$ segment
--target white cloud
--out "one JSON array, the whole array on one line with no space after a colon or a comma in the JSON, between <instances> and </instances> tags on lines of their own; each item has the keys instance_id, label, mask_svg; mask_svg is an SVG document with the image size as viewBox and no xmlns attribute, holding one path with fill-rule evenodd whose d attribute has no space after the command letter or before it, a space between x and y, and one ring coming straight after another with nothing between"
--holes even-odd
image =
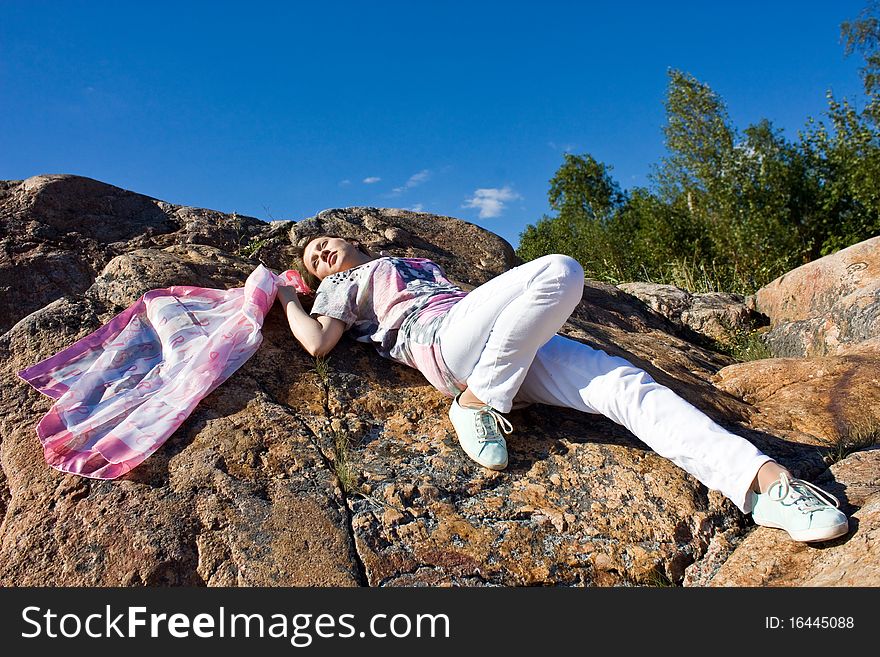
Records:
<instances>
[{"instance_id":1,"label":"white cloud","mask_svg":"<svg viewBox=\"0 0 880 657\"><path fill-rule=\"evenodd\" d=\"M365 184L373 184L381 181L381 177L371 176L366 178L361 181Z\"/></svg>"},{"instance_id":2,"label":"white cloud","mask_svg":"<svg viewBox=\"0 0 880 657\"><path fill-rule=\"evenodd\" d=\"M521 195L514 191L508 186L501 188L482 188L475 190L472 198L466 200L465 208L479 208L479 218L483 219L497 217L503 212L505 203L511 201L522 199Z\"/></svg>"},{"instance_id":3,"label":"white cloud","mask_svg":"<svg viewBox=\"0 0 880 657\"><path fill-rule=\"evenodd\" d=\"M551 141L546 144L552 149L558 151L562 151L566 153L572 153L577 148L576 144L570 143L561 144Z\"/></svg>"},{"instance_id":4,"label":"white cloud","mask_svg":"<svg viewBox=\"0 0 880 657\"><path fill-rule=\"evenodd\" d=\"M416 212L421 212L425 209L424 208L423 204L419 203L411 207L410 210Z\"/></svg>"},{"instance_id":5,"label":"white cloud","mask_svg":"<svg viewBox=\"0 0 880 657\"><path fill-rule=\"evenodd\" d=\"M422 184L430 178L431 174L430 169L425 169L411 176L403 186L392 189L392 194L400 194L409 189L413 188Z\"/></svg>"},{"instance_id":6,"label":"white cloud","mask_svg":"<svg viewBox=\"0 0 880 657\"><path fill-rule=\"evenodd\" d=\"M348 179L344 179L338 183L340 187L341 186L344 186L349 185L351 181Z\"/></svg>"}]
</instances>

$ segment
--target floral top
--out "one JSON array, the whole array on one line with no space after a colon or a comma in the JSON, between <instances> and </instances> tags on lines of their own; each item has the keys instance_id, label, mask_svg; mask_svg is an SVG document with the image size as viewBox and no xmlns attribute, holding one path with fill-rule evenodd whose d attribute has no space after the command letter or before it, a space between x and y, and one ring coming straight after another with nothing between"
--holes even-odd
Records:
<instances>
[{"instance_id":1,"label":"floral top","mask_svg":"<svg viewBox=\"0 0 880 657\"><path fill-rule=\"evenodd\" d=\"M437 332L448 310L468 293L449 281L440 267L430 259L383 257L354 268L325 277L318 288L311 314L328 316L343 321L352 336L358 341L374 343L380 355L403 363L419 370L432 385L449 396L454 396L467 386L450 373L442 357Z\"/></svg>"}]
</instances>

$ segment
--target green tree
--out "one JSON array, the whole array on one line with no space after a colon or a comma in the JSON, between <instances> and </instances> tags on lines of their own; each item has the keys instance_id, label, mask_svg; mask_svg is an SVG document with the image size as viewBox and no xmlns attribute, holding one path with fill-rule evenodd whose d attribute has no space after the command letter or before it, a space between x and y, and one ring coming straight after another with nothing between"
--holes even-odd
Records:
<instances>
[{"instance_id":1,"label":"green tree","mask_svg":"<svg viewBox=\"0 0 880 657\"><path fill-rule=\"evenodd\" d=\"M845 47L845 52L847 56L857 52L863 56L865 65L860 70L865 93L868 103L865 111L866 117L876 124L880 123L880 19L877 15L880 11L880 4L875 0L871 0L854 21L844 21L841 25L841 39Z\"/></svg>"},{"instance_id":2,"label":"green tree","mask_svg":"<svg viewBox=\"0 0 880 657\"><path fill-rule=\"evenodd\" d=\"M765 119L739 133L731 124L723 100L709 86L684 71L669 70L664 133L668 153L654 170L651 187L623 191L610 175L610 168L589 155L567 155L550 183L548 201L557 216L545 216L521 234L519 255L527 260L552 252L564 252L580 260L589 276L613 282L640 278L683 285L692 289L714 289L750 293L794 267L880 233L880 33L879 2L873 0L855 21L842 23L841 34L848 55L858 51L866 58L862 74L867 103L863 112L829 94L828 125L810 120L795 143L789 141Z\"/></svg>"},{"instance_id":3,"label":"green tree","mask_svg":"<svg viewBox=\"0 0 880 657\"><path fill-rule=\"evenodd\" d=\"M680 195L690 195L689 202L693 212L709 212L714 195L723 189L726 173L729 169L734 156L734 132L730 127L726 109L722 100L711 88L687 73L672 69L668 73L667 97L665 103L667 123L663 130L669 155L663 159L656 178L660 193L670 202Z\"/></svg>"},{"instance_id":4,"label":"green tree","mask_svg":"<svg viewBox=\"0 0 880 657\"><path fill-rule=\"evenodd\" d=\"M527 260L552 252L564 253L578 259L583 265L588 276L607 278L620 269L621 247L609 239L608 228L628 199L611 176L609 167L587 154L577 155L566 153L562 164L550 182L548 197L551 208L558 213L555 217L544 217L535 225L528 225L520 238L519 255Z\"/></svg>"},{"instance_id":5,"label":"green tree","mask_svg":"<svg viewBox=\"0 0 880 657\"><path fill-rule=\"evenodd\" d=\"M559 216L567 220L584 221L605 224L612 220L615 214L624 202L625 198L618 185L610 176L610 167L596 160L589 154L580 156L566 153L562 165L551 180L548 197L551 208L559 212Z\"/></svg>"},{"instance_id":6,"label":"green tree","mask_svg":"<svg viewBox=\"0 0 880 657\"><path fill-rule=\"evenodd\" d=\"M718 284L731 291L748 291L769 281L802 261L809 244L801 226L804 204L810 200L802 179L806 170L794 147L766 120L749 127L741 134L731 125L722 99L706 84L683 72L672 70L669 74L669 84L666 104L667 124L664 130L669 155L663 159L655 177L660 195L670 206L686 214L687 220L679 221L681 239L686 240L673 260L680 263L683 258L713 272Z\"/></svg>"},{"instance_id":7,"label":"green tree","mask_svg":"<svg viewBox=\"0 0 880 657\"><path fill-rule=\"evenodd\" d=\"M820 122L811 124L802 137L802 150L811 163L818 189L816 205L818 209L813 226L814 241L819 245L818 255L826 255L839 249L880 234L880 135L867 109L861 115L846 101L838 101L828 93L830 129Z\"/></svg>"},{"instance_id":8,"label":"green tree","mask_svg":"<svg viewBox=\"0 0 880 657\"><path fill-rule=\"evenodd\" d=\"M743 139L737 144L737 158L734 168L734 194L736 199L732 229L732 238L740 247L740 256L736 261L743 269L740 279L746 288L758 287L808 260L812 243L809 228L810 217L809 208L816 203L815 190L806 178L809 172L796 145L789 142L766 119L745 129Z\"/></svg>"}]
</instances>

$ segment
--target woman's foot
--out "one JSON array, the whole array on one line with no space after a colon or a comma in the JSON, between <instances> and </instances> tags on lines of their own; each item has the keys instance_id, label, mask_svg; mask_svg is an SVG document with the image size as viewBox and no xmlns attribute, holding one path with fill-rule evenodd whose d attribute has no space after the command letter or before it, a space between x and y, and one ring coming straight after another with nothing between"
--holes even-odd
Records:
<instances>
[{"instance_id":1,"label":"woman's foot","mask_svg":"<svg viewBox=\"0 0 880 657\"><path fill-rule=\"evenodd\" d=\"M825 541L845 535L849 531L848 518L838 509L839 503L836 498L820 488L803 480L792 477L789 472L778 466L780 470L778 477L774 482L765 488L760 486L762 493L753 493L752 519L758 525L786 530L793 540L806 542Z\"/></svg>"},{"instance_id":2,"label":"woman's foot","mask_svg":"<svg viewBox=\"0 0 880 657\"><path fill-rule=\"evenodd\" d=\"M476 396L468 386L458 397L459 404L463 407L470 408L481 408L488 405Z\"/></svg>"},{"instance_id":3,"label":"woman's foot","mask_svg":"<svg viewBox=\"0 0 880 657\"><path fill-rule=\"evenodd\" d=\"M508 463L507 445L502 433L508 434L512 432L512 426L499 412L487 405L473 407L462 405L460 401L464 395L458 395L450 407L449 416L462 447L469 457L484 467L496 470L505 469Z\"/></svg>"},{"instance_id":4,"label":"woman's foot","mask_svg":"<svg viewBox=\"0 0 880 657\"><path fill-rule=\"evenodd\" d=\"M785 473L791 480L793 477L789 471L773 460L769 460L760 467L752 484L752 490L758 493L767 493L771 485L778 481L780 474Z\"/></svg>"}]
</instances>

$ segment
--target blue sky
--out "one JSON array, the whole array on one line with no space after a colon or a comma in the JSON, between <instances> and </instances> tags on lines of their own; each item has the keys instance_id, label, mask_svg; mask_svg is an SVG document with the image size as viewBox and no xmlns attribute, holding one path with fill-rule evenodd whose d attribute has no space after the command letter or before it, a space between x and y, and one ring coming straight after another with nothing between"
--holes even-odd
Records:
<instances>
[{"instance_id":1,"label":"blue sky","mask_svg":"<svg viewBox=\"0 0 880 657\"><path fill-rule=\"evenodd\" d=\"M838 31L841 21L856 18L864 1L611 2L301 2L62 2L0 0L0 179L19 179L46 172L84 175L171 202L272 219L303 219L325 208L364 205L419 209L473 221L516 244L523 228L548 212L547 187L565 152L588 153L613 167L612 174L624 188L648 184L648 174L663 155L664 95L669 67L686 70L721 94L738 129L766 117L792 140L809 116L821 117L829 88L839 97L859 98L858 57L845 58Z\"/></svg>"}]
</instances>

